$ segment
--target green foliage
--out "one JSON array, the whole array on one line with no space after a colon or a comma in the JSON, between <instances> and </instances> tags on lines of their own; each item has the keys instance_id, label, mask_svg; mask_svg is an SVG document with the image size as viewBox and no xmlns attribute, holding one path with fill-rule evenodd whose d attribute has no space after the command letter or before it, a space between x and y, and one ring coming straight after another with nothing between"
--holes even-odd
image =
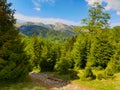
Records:
<instances>
[{"instance_id":1,"label":"green foliage","mask_svg":"<svg viewBox=\"0 0 120 90\"><path fill-rule=\"evenodd\" d=\"M107 65L111 58L114 53L114 46L110 41L110 36L109 25L108 20L110 19L110 15L106 12L104 7L102 7L99 3L95 2L97 3L94 3L92 7L89 10L89 17L82 20L82 23L86 25L85 26L81 26L80 29L81 32L89 33L88 35L90 39L89 42L89 51L88 49L89 53L86 57L88 58L87 64L92 65L92 67L96 67L101 69L105 69L107 66ZM83 55L85 55L84 53ZM79 54L78 56L80 56Z\"/></svg>"},{"instance_id":2,"label":"green foliage","mask_svg":"<svg viewBox=\"0 0 120 90\"><path fill-rule=\"evenodd\" d=\"M46 88L40 85L36 84L30 80L24 80L24 82L17 82L13 83L9 82L0 83L0 90L48 90Z\"/></svg>"},{"instance_id":3,"label":"green foliage","mask_svg":"<svg viewBox=\"0 0 120 90\"><path fill-rule=\"evenodd\" d=\"M55 71L56 70L61 74L67 74L69 71L71 64L70 60L68 58L64 57L60 58L60 60L56 63L55 67Z\"/></svg>"},{"instance_id":4,"label":"green foliage","mask_svg":"<svg viewBox=\"0 0 120 90\"><path fill-rule=\"evenodd\" d=\"M92 80L96 78L96 77L93 73L91 69L92 68L88 66L87 68L86 66L83 76L82 75L81 80Z\"/></svg>"},{"instance_id":5,"label":"green foliage","mask_svg":"<svg viewBox=\"0 0 120 90\"><path fill-rule=\"evenodd\" d=\"M91 52L90 50L91 56L90 57L91 61L91 65L94 67L100 67L105 69L107 66L107 65L111 58L114 53L115 48L114 47L110 42L109 39L109 35L107 35L107 30L106 32L104 31L103 31L98 34L97 35L96 37L95 35L94 41L91 42L93 42L91 46Z\"/></svg>"},{"instance_id":6,"label":"green foliage","mask_svg":"<svg viewBox=\"0 0 120 90\"><path fill-rule=\"evenodd\" d=\"M74 42L74 47L72 51L73 58L74 62L75 62L74 67L80 69L80 68L83 69L85 68L87 61L87 56L89 53L89 39L87 35L89 34L86 33L81 33L77 38L75 44Z\"/></svg>"},{"instance_id":7,"label":"green foliage","mask_svg":"<svg viewBox=\"0 0 120 90\"><path fill-rule=\"evenodd\" d=\"M105 10L102 6L97 3L95 3L89 10L89 17L85 19L83 19L84 26L79 27L75 27L76 37L74 33L67 30L63 32L56 31L52 30L48 30L48 28L43 27L35 25L22 26L19 28L23 28L22 33L33 37L28 37L24 36L22 37L23 41L21 41L20 36L17 34L19 33L14 26L15 20L13 16L14 12L15 11L10 9L10 14L9 16L7 12L4 12L4 10L9 10L10 5L12 4L6 4L6 9L1 9L3 8L1 5L0 11L0 15L4 14L7 18L1 18L1 15L0 18L0 72L1 81L3 79L9 79L7 78L14 79L20 77L24 77L28 72L30 67L30 63L34 68L36 68L43 72L46 71L52 71L56 70L57 71L61 74L69 74L71 79L77 76L77 73L72 69L85 69L84 75L80 79L86 80L90 80L95 79L95 75L93 73L91 69L95 68L100 69L105 69L105 71L104 75L100 74L97 75L97 79L100 79L105 78L108 76L113 76L113 74L120 71L120 51L119 47L120 39L119 33L120 27L118 26L114 27L111 29L109 29L109 25L108 21L110 18L110 16ZM8 23L4 22L5 20L7 21L8 19ZM4 3L6 2L2 1L0 2ZM25 42L26 46L25 48L24 44ZM87 67L85 66L90 66L91 67ZM60 43L58 42L62 42L62 44ZM42 36L40 37L37 36ZM29 61L27 60L30 59Z\"/></svg>"},{"instance_id":8,"label":"green foliage","mask_svg":"<svg viewBox=\"0 0 120 90\"><path fill-rule=\"evenodd\" d=\"M33 43L32 41L33 45L33 46L32 50L33 48L32 52L33 50L32 56L33 54L33 58L32 63L33 63L35 67L39 67L38 66L41 60L41 57L43 46L44 45L42 39L41 38L37 38L37 36L33 36L32 39Z\"/></svg>"},{"instance_id":9,"label":"green foliage","mask_svg":"<svg viewBox=\"0 0 120 90\"><path fill-rule=\"evenodd\" d=\"M114 43L119 43L120 41L120 26L114 26L111 31L111 38L113 43L116 44Z\"/></svg>"},{"instance_id":10,"label":"green foliage","mask_svg":"<svg viewBox=\"0 0 120 90\"><path fill-rule=\"evenodd\" d=\"M104 79L104 74L102 73L100 73L96 75L96 77L99 81L100 80Z\"/></svg>"},{"instance_id":11,"label":"green foliage","mask_svg":"<svg viewBox=\"0 0 120 90\"><path fill-rule=\"evenodd\" d=\"M76 71L72 69L68 71L70 72L68 73L70 76L71 81L73 79L79 79L78 74L77 76L78 72L79 71Z\"/></svg>"},{"instance_id":12,"label":"green foliage","mask_svg":"<svg viewBox=\"0 0 120 90\"><path fill-rule=\"evenodd\" d=\"M114 79L115 77L115 73L112 71L114 70L112 70L108 68L106 69L105 70L103 74L103 79Z\"/></svg>"},{"instance_id":13,"label":"green foliage","mask_svg":"<svg viewBox=\"0 0 120 90\"><path fill-rule=\"evenodd\" d=\"M109 27L108 19L109 20L110 19L110 15L106 12L104 7L102 7L99 3L95 2L97 3L94 3L92 7L88 10L89 12L89 17L82 20L82 23L85 24L87 29L91 32L95 31L99 28L100 29L104 29Z\"/></svg>"},{"instance_id":14,"label":"green foliage","mask_svg":"<svg viewBox=\"0 0 120 90\"><path fill-rule=\"evenodd\" d=\"M51 41L45 41L45 44L42 51L41 58L42 59L39 64L41 68L41 71L53 71L54 70L54 66L55 66L57 60L59 59L60 55L60 49L59 44L50 42Z\"/></svg>"},{"instance_id":15,"label":"green foliage","mask_svg":"<svg viewBox=\"0 0 120 90\"><path fill-rule=\"evenodd\" d=\"M44 26L40 25L42 26L32 24L28 25L30 24L26 25L24 25L20 26L20 30L22 34L29 36L35 35L52 41L63 42L61 43L65 42L68 38L70 38L76 34L71 30L61 30L63 31L59 30L60 31L54 30L54 27L51 31L51 29L48 24L48 26L46 25L42 25Z\"/></svg>"},{"instance_id":16,"label":"green foliage","mask_svg":"<svg viewBox=\"0 0 120 90\"><path fill-rule=\"evenodd\" d=\"M24 43L20 41L22 40L19 38L22 38L18 35L19 33L19 31L14 27L15 21L13 14L14 16L14 10L13 10L10 8L12 4L11 3L7 3L7 0L1 0L0 3L0 82L5 81L12 81L25 80L22 78L25 78L30 70L30 65L28 59L29 61L29 55L28 57L24 51Z\"/></svg>"},{"instance_id":17,"label":"green foliage","mask_svg":"<svg viewBox=\"0 0 120 90\"><path fill-rule=\"evenodd\" d=\"M108 68L107 68L104 73L106 77L107 76L113 76L114 74L112 70Z\"/></svg>"},{"instance_id":18,"label":"green foliage","mask_svg":"<svg viewBox=\"0 0 120 90\"><path fill-rule=\"evenodd\" d=\"M106 70L107 71L110 73L115 73L120 72L120 43L118 43L117 46L115 53L113 56L113 58L111 58L110 62L109 62L107 67Z\"/></svg>"}]
</instances>

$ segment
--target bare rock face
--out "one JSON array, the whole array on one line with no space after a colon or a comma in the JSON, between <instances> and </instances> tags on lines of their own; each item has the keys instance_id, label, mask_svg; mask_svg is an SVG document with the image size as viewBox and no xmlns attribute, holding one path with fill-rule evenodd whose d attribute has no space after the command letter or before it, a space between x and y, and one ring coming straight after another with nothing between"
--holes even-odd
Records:
<instances>
[{"instance_id":1,"label":"bare rock face","mask_svg":"<svg viewBox=\"0 0 120 90\"><path fill-rule=\"evenodd\" d=\"M72 31L73 30L73 26L69 26L61 23L55 23L54 28L54 30L62 31L61 30L63 31L66 30Z\"/></svg>"},{"instance_id":2,"label":"bare rock face","mask_svg":"<svg viewBox=\"0 0 120 90\"><path fill-rule=\"evenodd\" d=\"M74 84L71 84L70 82L62 80L62 79L57 78L53 75L50 75L41 73L37 73L31 72L33 73L29 73L29 77L32 78L30 79L36 83L45 87L49 90L94 90L96 89L91 89L86 87Z\"/></svg>"}]
</instances>

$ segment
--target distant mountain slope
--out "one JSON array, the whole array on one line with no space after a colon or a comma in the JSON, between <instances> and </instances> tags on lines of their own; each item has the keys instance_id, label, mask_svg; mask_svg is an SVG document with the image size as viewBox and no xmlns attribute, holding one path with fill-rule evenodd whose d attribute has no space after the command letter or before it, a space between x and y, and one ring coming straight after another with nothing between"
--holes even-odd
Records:
<instances>
[{"instance_id":1,"label":"distant mountain slope","mask_svg":"<svg viewBox=\"0 0 120 90\"><path fill-rule=\"evenodd\" d=\"M57 23L54 25L52 24L48 24L38 23L27 22L25 23L19 24L21 23L16 24L16 27L17 25L20 30L22 34L23 32L24 35L31 36L34 34L38 36L40 36L44 38L47 38L52 40L56 40L63 39L63 40L68 38L74 36L75 34L73 31L74 26L69 26L61 23Z\"/></svg>"},{"instance_id":2,"label":"distant mountain slope","mask_svg":"<svg viewBox=\"0 0 120 90\"><path fill-rule=\"evenodd\" d=\"M39 36L46 37L44 36L48 33L46 32L49 32L49 29L41 26L33 25L24 25L20 26L20 29L21 33L22 33L28 36L32 36L34 34L38 36Z\"/></svg>"}]
</instances>

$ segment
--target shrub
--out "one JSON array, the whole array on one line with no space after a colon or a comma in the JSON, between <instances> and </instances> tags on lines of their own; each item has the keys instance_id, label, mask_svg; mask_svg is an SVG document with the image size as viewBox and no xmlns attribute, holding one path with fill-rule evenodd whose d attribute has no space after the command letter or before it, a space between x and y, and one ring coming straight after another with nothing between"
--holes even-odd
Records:
<instances>
[{"instance_id":1,"label":"shrub","mask_svg":"<svg viewBox=\"0 0 120 90\"><path fill-rule=\"evenodd\" d=\"M78 72L74 70L69 70L70 79L78 79L80 77L77 76Z\"/></svg>"},{"instance_id":2,"label":"shrub","mask_svg":"<svg viewBox=\"0 0 120 90\"><path fill-rule=\"evenodd\" d=\"M104 79L113 79L114 75L114 74L112 70L107 68L104 72Z\"/></svg>"},{"instance_id":3,"label":"shrub","mask_svg":"<svg viewBox=\"0 0 120 90\"><path fill-rule=\"evenodd\" d=\"M96 78L99 80L101 80L105 77L104 76L102 73L98 73L100 74L97 74Z\"/></svg>"},{"instance_id":4,"label":"shrub","mask_svg":"<svg viewBox=\"0 0 120 90\"><path fill-rule=\"evenodd\" d=\"M81 80L92 80L96 78L96 77L93 73L91 69L91 67L86 67L83 75L81 78Z\"/></svg>"},{"instance_id":5,"label":"shrub","mask_svg":"<svg viewBox=\"0 0 120 90\"><path fill-rule=\"evenodd\" d=\"M104 73L105 73L105 75L109 76L113 76L114 74L112 70L110 69L106 69Z\"/></svg>"},{"instance_id":6,"label":"shrub","mask_svg":"<svg viewBox=\"0 0 120 90\"><path fill-rule=\"evenodd\" d=\"M104 72L104 78L106 79L110 78L114 75L115 71L115 66L114 68L115 64L111 62L113 61L112 60L108 63L107 67Z\"/></svg>"}]
</instances>

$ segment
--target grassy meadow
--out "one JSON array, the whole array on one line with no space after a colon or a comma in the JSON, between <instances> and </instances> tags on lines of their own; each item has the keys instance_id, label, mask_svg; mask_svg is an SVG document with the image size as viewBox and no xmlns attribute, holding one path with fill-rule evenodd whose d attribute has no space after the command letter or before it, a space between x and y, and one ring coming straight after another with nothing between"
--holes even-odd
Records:
<instances>
[{"instance_id":1,"label":"grassy meadow","mask_svg":"<svg viewBox=\"0 0 120 90\"><path fill-rule=\"evenodd\" d=\"M4 83L0 84L0 90L47 90L47 89L41 86L36 84L30 80L26 80L28 81L14 83Z\"/></svg>"},{"instance_id":2,"label":"grassy meadow","mask_svg":"<svg viewBox=\"0 0 120 90\"><path fill-rule=\"evenodd\" d=\"M50 73L52 72L44 72L47 74L52 74L59 78L70 81L71 83L78 84L88 87L93 88L96 90L120 90L120 73L115 74L113 77L105 80L105 79L100 80L96 79L95 80L91 80L87 81L89 80L84 81L79 78L80 79L76 79L72 80L71 81L70 74L66 75L59 75L58 73L54 72ZM79 76L80 78L83 73L83 70L80 70L78 74L78 78ZM96 76L99 72L100 73L104 71L93 71Z\"/></svg>"}]
</instances>

